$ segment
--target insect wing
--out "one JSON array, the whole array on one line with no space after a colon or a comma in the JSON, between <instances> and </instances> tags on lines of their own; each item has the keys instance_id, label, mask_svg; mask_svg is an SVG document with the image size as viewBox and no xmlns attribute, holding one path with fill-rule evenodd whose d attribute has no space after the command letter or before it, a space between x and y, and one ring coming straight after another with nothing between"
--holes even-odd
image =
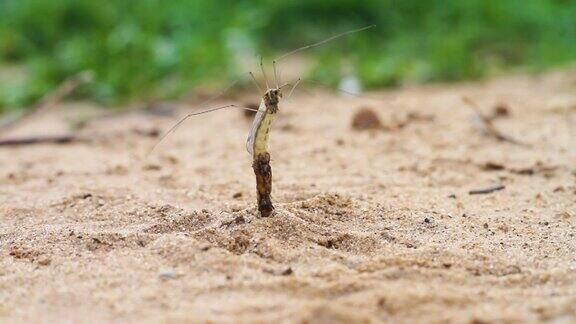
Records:
<instances>
[{"instance_id":1,"label":"insect wing","mask_svg":"<svg viewBox=\"0 0 576 324\"><path fill-rule=\"evenodd\" d=\"M254 145L256 134L261 124L266 112L266 109L263 101L262 101L254 119L253 122L246 144L246 148L249 154L252 155L254 154Z\"/></svg>"}]
</instances>

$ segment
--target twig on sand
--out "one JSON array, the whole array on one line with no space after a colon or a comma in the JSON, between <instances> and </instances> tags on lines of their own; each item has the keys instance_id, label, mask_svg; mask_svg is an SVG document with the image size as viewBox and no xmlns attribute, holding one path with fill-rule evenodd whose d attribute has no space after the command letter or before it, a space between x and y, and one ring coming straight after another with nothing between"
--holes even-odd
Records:
<instances>
[{"instance_id":1,"label":"twig on sand","mask_svg":"<svg viewBox=\"0 0 576 324\"><path fill-rule=\"evenodd\" d=\"M487 135L497 140L502 142L506 142L517 145L526 146L530 146L527 144L519 141L511 137L504 134L495 127L492 121L493 119L486 116L482 113L478 105L471 99L468 97L464 96L460 99L472 109L475 114L475 116L479 122L479 126L481 127L483 132Z\"/></svg>"},{"instance_id":2,"label":"twig on sand","mask_svg":"<svg viewBox=\"0 0 576 324\"><path fill-rule=\"evenodd\" d=\"M85 71L70 77L60 84L58 88L52 92L44 96L33 108L18 116L0 121L0 131L6 131L16 126L16 125L33 116L46 111L55 106L75 91L81 85L91 82L93 77L90 72Z\"/></svg>"},{"instance_id":3,"label":"twig on sand","mask_svg":"<svg viewBox=\"0 0 576 324\"><path fill-rule=\"evenodd\" d=\"M57 135L55 136L40 136L19 138L0 140L0 147L19 146L39 144L66 144L76 142L88 142L90 139L78 137L74 135Z\"/></svg>"},{"instance_id":4,"label":"twig on sand","mask_svg":"<svg viewBox=\"0 0 576 324\"><path fill-rule=\"evenodd\" d=\"M470 195L484 194L488 194L505 189L505 186L503 185L497 185L487 188L471 190L469 192Z\"/></svg>"},{"instance_id":5,"label":"twig on sand","mask_svg":"<svg viewBox=\"0 0 576 324\"><path fill-rule=\"evenodd\" d=\"M58 104L76 90L79 86L92 81L92 74L85 71L66 79L56 90L46 95L31 109L21 115L0 121L0 131L6 131L25 121L31 117L47 111ZM0 140L0 147L19 146L50 143L51 144L65 144L75 142L85 142L89 140L85 138L80 138L74 135L52 135L48 136L33 136Z\"/></svg>"}]
</instances>

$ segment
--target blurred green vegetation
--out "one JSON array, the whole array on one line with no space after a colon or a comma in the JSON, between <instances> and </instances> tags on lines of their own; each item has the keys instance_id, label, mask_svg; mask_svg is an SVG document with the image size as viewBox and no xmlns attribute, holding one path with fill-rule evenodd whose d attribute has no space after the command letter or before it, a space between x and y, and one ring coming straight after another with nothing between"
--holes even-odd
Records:
<instances>
[{"instance_id":1,"label":"blurred green vegetation","mask_svg":"<svg viewBox=\"0 0 576 324\"><path fill-rule=\"evenodd\" d=\"M317 79L334 84L341 76L343 63L354 67L368 87L391 86L406 83L475 78L516 67L539 69L558 66L576 59L576 0L446 0L442 1L402 0L251 0L171 0L0 0L0 109L28 106L70 76L86 70L94 71L95 81L82 89L77 96L108 104L120 104L129 100L149 100L178 97L198 84L222 82L237 76L241 71L235 60L241 50L249 54L262 53L269 57L341 32L376 23L376 28L306 53L322 62L313 70Z\"/></svg>"}]
</instances>

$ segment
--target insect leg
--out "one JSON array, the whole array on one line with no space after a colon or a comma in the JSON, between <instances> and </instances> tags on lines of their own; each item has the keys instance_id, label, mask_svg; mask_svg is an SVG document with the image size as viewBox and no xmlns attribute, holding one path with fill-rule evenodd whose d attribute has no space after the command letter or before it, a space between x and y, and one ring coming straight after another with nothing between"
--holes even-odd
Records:
<instances>
[{"instance_id":1,"label":"insect leg","mask_svg":"<svg viewBox=\"0 0 576 324\"><path fill-rule=\"evenodd\" d=\"M273 60L273 70L276 84L276 88L279 89L280 82L279 77L277 70L276 62L277 61Z\"/></svg>"},{"instance_id":2,"label":"insect leg","mask_svg":"<svg viewBox=\"0 0 576 324\"><path fill-rule=\"evenodd\" d=\"M201 111L188 114L182 118L167 131L158 141L152 148L148 154L152 153L160 143L172 133L185 121L189 118L195 116L211 112L228 108L237 108L257 112L257 110L250 108L237 105L233 104L222 106L208 109Z\"/></svg>"},{"instance_id":3,"label":"insect leg","mask_svg":"<svg viewBox=\"0 0 576 324\"><path fill-rule=\"evenodd\" d=\"M262 93L264 93L263 89L261 87L257 81L253 73L251 72L249 72L250 75L253 82L261 92Z\"/></svg>"},{"instance_id":4,"label":"insect leg","mask_svg":"<svg viewBox=\"0 0 576 324\"><path fill-rule=\"evenodd\" d=\"M293 92L298 85L301 81L301 78L299 78L295 83L288 95L287 100L290 99L291 95L292 97Z\"/></svg>"},{"instance_id":5,"label":"insect leg","mask_svg":"<svg viewBox=\"0 0 576 324\"><path fill-rule=\"evenodd\" d=\"M271 88L270 87L268 81L267 74L266 76L265 70L263 64L263 58L264 57L260 56L260 68L262 73L265 80L265 85L266 83L267 90Z\"/></svg>"}]
</instances>

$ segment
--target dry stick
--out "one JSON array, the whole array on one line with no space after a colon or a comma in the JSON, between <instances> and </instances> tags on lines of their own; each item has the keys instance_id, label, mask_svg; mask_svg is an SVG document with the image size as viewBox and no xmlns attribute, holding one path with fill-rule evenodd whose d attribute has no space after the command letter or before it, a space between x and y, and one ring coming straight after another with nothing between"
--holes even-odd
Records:
<instances>
[{"instance_id":1,"label":"dry stick","mask_svg":"<svg viewBox=\"0 0 576 324\"><path fill-rule=\"evenodd\" d=\"M55 91L44 96L34 108L29 110L17 118L8 121L4 123L0 124L0 131L5 131L14 127L18 124L29 118L42 112L46 111L55 106L71 94L80 86L91 81L93 76L88 72L82 72L65 80Z\"/></svg>"},{"instance_id":2,"label":"dry stick","mask_svg":"<svg viewBox=\"0 0 576 324\"><path fill-rule=\"evenodd\" d=\"M468 97L464 96L460 99L472 109L478 119L481 123L482 130L488 135L502 142L506 142L517 145L526 146L530 146L527 144L519 141L504 134L497 129L492 122L492 120L481 113L480 107L471 99Z\"/></svg>"},{"instance_id":3,"label":"dry stick","mask_svg":"<svg viewBox=\"0 0 576 324\"><path fill-rule=\"evenodd\" d=\"M486 194L493 193L491 192L499 191L505 189L505 186L503 185L497 185L495 186L483 189L470 190L468 195Z\"/></svg>"},{"instance_id":4,"label":"dry stick","mask_svg":"<svg viewBox=\"0 0 576 324\"><path fill-rule=\"evenodd\" d=\"M88 72L82 72L65 80L55 91L47 95L37 104L35 108L28 111L16 118L0 124L0 131L5 131L12 128L33 116L46 111L55 106L71 94L80 86L91 81L93 76ZM37 136L0 140L0 146L4 147L9 146L18 146L49 143L50 144L65 144L75 142L86 142L90 140L72 135L57 135L55 136Z\"/></svg>"},{"instance_id":5,"label":"dry stick","mask_svg":"<svg viewBox=\"0 0 576 324\"><path fill-rule=\"evenodd\" d=\"M52 136L34 137L30 137L10 139L0 140L0 146L4 147L8 146L18 146L38 144L66 144L76 142L89 142L91 139L78 137L74 135L61 135L59 136Z\"/></svg>"}]
</instances>

